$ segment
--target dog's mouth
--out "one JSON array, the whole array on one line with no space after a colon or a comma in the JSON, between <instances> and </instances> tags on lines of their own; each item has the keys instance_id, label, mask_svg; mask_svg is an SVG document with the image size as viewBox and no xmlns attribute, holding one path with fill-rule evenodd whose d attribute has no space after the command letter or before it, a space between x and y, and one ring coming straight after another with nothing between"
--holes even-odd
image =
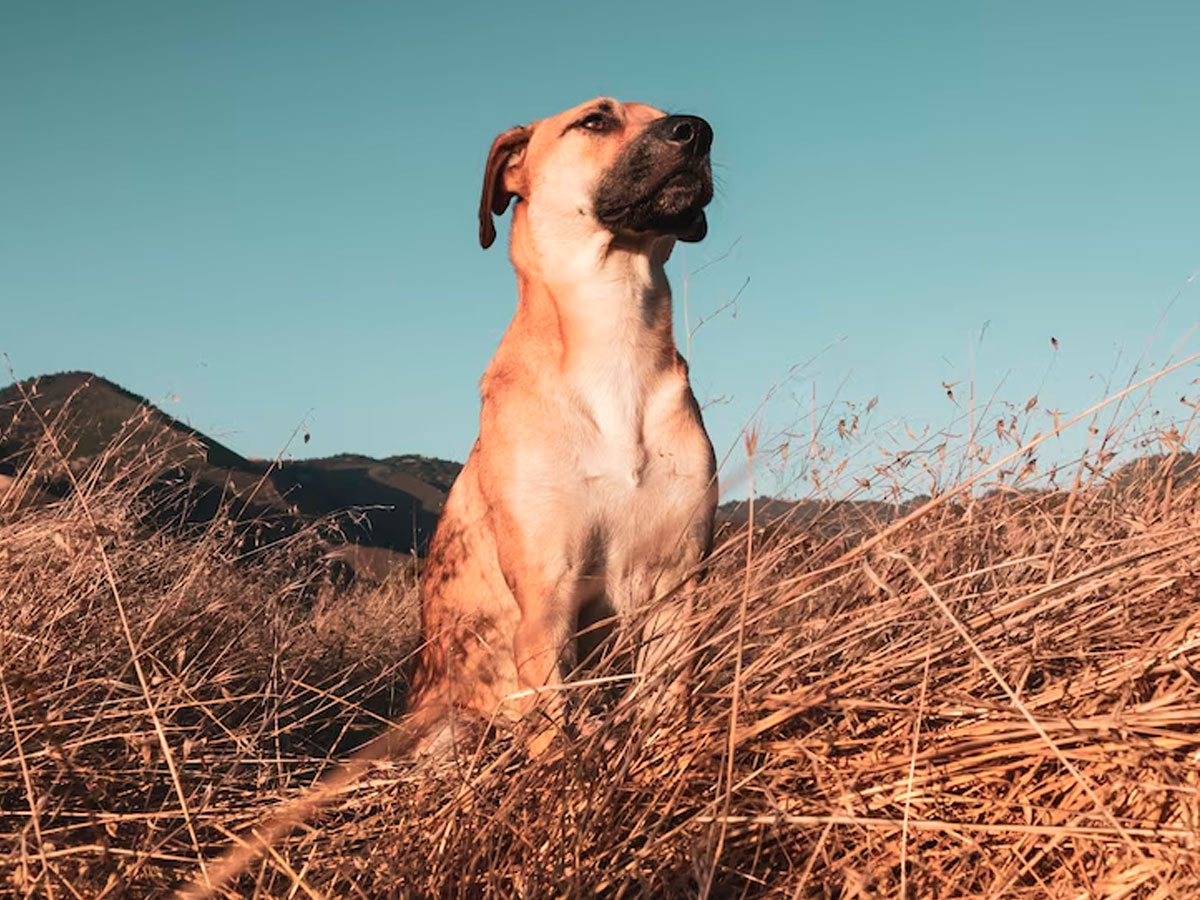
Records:
<instances>
[{"instance_id":1,"label":"dog's mouth","mask_svg":"<svg viewBox=\"0 0 1200 900\"><path fill-rule=\"evenodd\" d=\"M690 164L658 178L630 178L628 173L611 172L603 178L596 192L594 206L597 220L614 233L648 233L669 234L685 241L699 241L707 234L707 223L704 208L713 197L711 173L706 158L702 165Z\"/></svg>"},{"instance_id":2,"label":"dog's mouth","mask_svg":"<svg viewBox=\"0 0 1200 900\"><path fill-rule=\"evenodd\" d=\"M704 238L708 230L704 208L711 201L713 194L711 172L706 161L701 171L684 170L670 176L659 191L656 204L664 214L663 221L667 231L686 241L698 241Z\"/></svg>"},{"instance_id":3,"label":"dog's mouth","mask_svg":"<svg viewBox=\"0 0 1200 900\"><path fill-rule=\"evenodd\" d=\"M614 233L653 234L672 235L683 241L699 241L707 234L707 223L704 208L713 198L713 186L707 146L712 137L710 129L702 142L694 139L682 145L667 128L679 117L664 119L662 128L654 128L632 143L598 183L594 197L594 210L598 222ZM689 120L701 123L706 131L709 127L701 120Z\"/></svg>"}]
</instances>

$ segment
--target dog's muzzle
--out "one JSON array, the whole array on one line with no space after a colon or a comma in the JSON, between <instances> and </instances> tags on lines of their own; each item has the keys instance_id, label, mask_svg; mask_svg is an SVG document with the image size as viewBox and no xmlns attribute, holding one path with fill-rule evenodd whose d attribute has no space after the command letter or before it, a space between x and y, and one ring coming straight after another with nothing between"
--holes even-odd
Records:
<instances>
[{"instance_id":1,"label":"dog's muzzle","mask_svg":"<svg viewBox=\"0 0 1200 900\"><path fill-rule=\"evenodd\" d=\"M684 241L699 241L708 233L704 210L713 195L709 154L713 137L712 127L702 117L666 116L655 122L630 144L599 181L594 198L596 220L615 233L648 233L671 234Z\"/></svg>"}]
</instances>

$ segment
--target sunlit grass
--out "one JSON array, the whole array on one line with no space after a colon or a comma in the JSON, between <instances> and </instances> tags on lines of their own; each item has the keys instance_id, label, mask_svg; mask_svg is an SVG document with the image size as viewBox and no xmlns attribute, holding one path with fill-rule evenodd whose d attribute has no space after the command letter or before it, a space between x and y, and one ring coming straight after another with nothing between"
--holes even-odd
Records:
<instances>
[{"instance_id":1,"label":"sunlit grass","mask_svg":"<svg viewBox=\"0 0 1200 900\"><path fill-rule=\"evenodd\" d=\"M672 673L653 673L631 698L604 678L625 674L629 635L616 634L586 672L593 685L571 690L573 722L544 755L529 760L521 734L465 724L452 761L380 764L247 870L230 897L647 897L1186 897L1200 892L1200 462L1184 451L1194 439L1190 420L1098 429L1086 455L1056 471L1025 471L1042 435L982 419L966 440L920 454L921 434L885 463L839 461L853 421L804 447L808 484L839 478L896 484L896 501L928 494L919 504L823 514L799 524L780 514L721 531L685 645L695 677L686 711L662 701ZM241 832L310 786L356 746L402 717L405 680L419 645L416 581L409 571L384 584L341 587L327 577L318 527L255 548L242 525L221 515L202 527L148 527L147 504L166 502L156 475L179 456L178 436L136 440L145 451L122 453L145 423L132 420L111 449L72 469L61 496L43 489L68 471L51 421L35 454L0 497L0 890L20 896L159 896L194 876ZM747 476L764 464L765 440L745 441ZM1095 428L1095 415L1060 416L1058 427ZM1114 469L1114 449L1157 455Z\"/></svg>"}]
</instances>

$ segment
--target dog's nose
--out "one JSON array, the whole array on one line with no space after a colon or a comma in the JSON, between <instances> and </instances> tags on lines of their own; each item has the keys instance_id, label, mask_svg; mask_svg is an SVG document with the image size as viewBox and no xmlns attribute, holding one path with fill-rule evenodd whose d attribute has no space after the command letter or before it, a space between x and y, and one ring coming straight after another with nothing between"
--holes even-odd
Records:
<instances>
[{"instance_id":1,"label":"dog's nose","mask_svg":"<svg viewBox=\"0 0 1200 900\"><path fill-rule=\"evenodd\" d=\"M701 156L709 152L713 137L712 127L702 118L695 116L676 115L667 117L662 126L662 131L665 141L676 145L682 150L692 155Z\"/></svg>"}]
</instances>

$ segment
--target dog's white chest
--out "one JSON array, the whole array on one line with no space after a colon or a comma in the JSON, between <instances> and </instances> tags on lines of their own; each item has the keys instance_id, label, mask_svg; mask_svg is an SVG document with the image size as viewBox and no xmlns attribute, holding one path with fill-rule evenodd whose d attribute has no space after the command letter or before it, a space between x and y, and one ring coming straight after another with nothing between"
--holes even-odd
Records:
<instances>
[{"instance_id":1,"label":"dog's white chest","mask_svg":"<svg viewBox=\"0 0 1200 900\"><path fill-rule=\"evenodd\" d=\"M643 437L644 397L636 376L629 367L618 365L599 365L584 371L577 385L578 397L584 414L586 434L581 444L580 462L584 479L596 486L624 490L637 488L641 484L646 464L646 453Z\"/></svg>"}]
</instances>

